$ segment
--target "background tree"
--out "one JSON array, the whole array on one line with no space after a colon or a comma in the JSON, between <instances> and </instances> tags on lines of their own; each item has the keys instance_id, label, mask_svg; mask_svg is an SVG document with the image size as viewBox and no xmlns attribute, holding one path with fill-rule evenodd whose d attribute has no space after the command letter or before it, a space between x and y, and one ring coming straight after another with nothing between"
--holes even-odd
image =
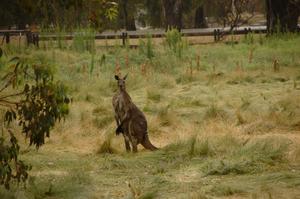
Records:
<instances>
[{"instance_id":1,"label":"background tree","mask_svg":"<svg viewBox=\"0 0 300 199\"><path fill-rule=\"evenodd\" d=\"M209 16L216 19L217 23L231 28L245 24L252 18L257 10L261 12L266 12L268 31L271 33L278 30L282 32L290 31L292 32L296 31L297 27L298 18L300 14L300 0L267 0L263 1L257 0L114 0L46 0L2 0L0 3L0 26L5 27L16 25L20 29L24 29L26 24L34 24L42 26L47 29L52 27L72 31L76 28L81 27L93 27L100 31L107 29L117 29L136 30L136 21L140 20L145 25L149 25L153 27L176 28L190 28L194 27L199 28L207 27L206 17Z\"/></svg>"},{"instance_id":2,"label":"background tree","mask_svg":"<svg viewBox=\"0 0 300 199\"><path fill-rule=\"evenodd\" d=\"M184 27L194 27L194 22L191 18L195 19L195 14L196 8L202 5L202 0L168 0L154 1L146 0L145 5L148 15L147 20L151 26L156 27L163 27L166 29L171 28L175 28L180 29Z\"/></svg>"},{"instance_id":3,"label":"background tree","mask_svg":"<svg viewBox=\"0 0 300 199\"><path fill-rule=\"evenodd\" d=\"M22 0L24 1L10 0L4 0L0 2L0 18L1 18L0 22L0 26L7 26L18 25L19 28L24 28L27 20L30 21L32 16L30 13L27 13L28 11L33 10L31 6L28 1Z\"/></svg>"},{"instance_id":4,"label":"background tree","mask_svg":"<svg viewBox=\"0 0 300 199\"><path fill-rule=\"evenodd\" d=\"M54 127L55 123L65 117L68 113L68 109L69 99L66 94L66 89L64 85L58 82L54 82L53 69L41 60L27 60L26 58L14 57L9 62L1 61L2 67L6 67L1 71L8 71L1 77L0 98L0 111L4 117L1 121L2 132L0 136L0 184L5 186L8 190L12 179L18 180L18 182L27 180L29 166L19 159L19 152L20 148L15 136L17 129L21 131L30 142L30 145L34 145L38 148L45 143L45 137L50 137L50 130ZM0 59L1 59L3 52L0 48ZM13 128L17 125L21 128Z\"/></svg>"},{"instance_id":5,"label":"background tree","mask_svg":"<svg viewBox=\"0 0 300 199\"><path fill-rule=\"evenodd\" d=\"M294 32L297 30L298 18L300 15L300 1L298 0L266 0L266 8L267 26L268 32L271 33L278 31L283 32L288 32L286 31Z\"/></svg>"},{"instance_id":6,"label":"background tree","mask_svg":"<svg viewBox=\"0 0 300 199\"><path fill-rule=\"evenodd\" d=\"M257 5L257 2L252 0L215 0L211 1L204 1L207 6L209 13L211 13L216 19L218 23L223 24L224 27L229 26L233 29L235 27L248 23L250 19L254 17Z\"/></svg>"},{"instance_id":7,"label":"background tree","mask_svg":"<svg viewBox=\"0 0 300 199\"><path fill-rule=\"evenodd\" d=\"M173 28L181 29L182 27L183 6L183 1L181 0L162 0L163 9L164 13L165 23L165 27L166 29Z\"/></svg>"},{"instance_id":8,"label":"background tree","mask_svg":"<svg viewBox=\"0 0 300 199\"><path fill-rule=\"evenodd\" d=\"M135 0L131 1L125 0L120 0L118 1L119 13L119 20L122 25L119 27L122 27L127 30L136 30L135 22L135 18L136 12L137 3Z\"/></svg>"},{"instance_id":9,"label":"background tree","mask_svg":"<svg viewBox=\"0 0 300 199\"><path fill-rule=\"evenodd\" d=\"M52 26L66 29L67 30L71 30L78 27L85 27L92 26L96 28L100 31L111 26L111 21L115 20L118 14L118 5L112 0L88 0L90 1L82 0L51 0L47 1L43 0L3 0L0 4L0 15L1 17L0 26L18 25L18 28L25 28L25 24L34 24L42 26L46 28Z\"/></svg>"},{"instance_id":10,"label":"background tree","mask_svg":"<svg viewBox=\"0 0 300 199\"><path fill-rule=\"evenodd\" d=\"M207 28L207 23L205 17L206 17L205 14L204 5L200 4L202 5L199 5L196 9L195 14L194 27L197 28Z\"/></svg>"},{"instance_id":11,"label":"background tree","mask_svg":"<svg viewBox=\"0 0 300 199\"><path fill-rule=\"evenodd\" d=\"M150 24L149 25L155 28L159 27L163 27L164 20L162 19L164 18L163 9L162 1L158 0L155 1L151 0L146 0L145 3L146 16L145 17L146 21Z\"/></svg>"}]
</instances>

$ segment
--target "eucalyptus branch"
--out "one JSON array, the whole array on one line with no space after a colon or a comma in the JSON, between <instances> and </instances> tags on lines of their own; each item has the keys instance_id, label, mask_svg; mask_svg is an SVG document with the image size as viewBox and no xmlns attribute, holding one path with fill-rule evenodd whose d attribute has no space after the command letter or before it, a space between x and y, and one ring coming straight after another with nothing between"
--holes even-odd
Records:
<instances>
[{"instance_id":1,"label":"eucalyptus branch","mask_svg":"<svg viewBox=\"0 0 300 199\"><path fill-rule=\"evenodd\" d=\"M8 100L0 99L0 103L4 103L9 104L16 105L19 103L15 102L9 101Z\"/></svg>"},{"instance_id":2,"label":"eucalyptus branch","mask_svg":"<svg viewBox=\"0 0 300 199\"><path fill-rule=\"evenodd\" d=\"M13 105L11 104L5 104L0 102L0 106L4 107L8 108L6 107L13 108Z\"/></svg>"},{"instance_id":3,"label":"eucalyptus branch","mask_svg":"<svg viewBox=\"0 0 300 199\"><path fill-rule=\"evenodd\" d=\"M33 79L35 79L35 77L30 74L25 70L23 71L25 75Z\"/></svg>"},{"instance_id":4,"label":"eucalyptus branch","mask_svg":"<svg viewBox=\"0 0 300 199\"><path fill-rule=\"evenodd\" d=\"M231 10L227 12L227 17L230 13L233 17L234 15L234 19L230 21L230 27L229 32L232 32L236 27L241 26L249 22L249 20L253 18L255 13L251 12L251 16L243 20L242 21L242 16L243 10L242 10L240 5L239 7L236 0L234 3L235 7L235 11ZM224 28L221 34L221 40L223 40L225 35ZM228 20L228 17L227 18Z\"/></svg>"},{"instance_id":5,"label":"eucalyptus branch","mask_svg":"<svg viewBox=\"0 0 300 199\"><path fill-rule=\"evenodd\" d=\"M22 91L22 92L8 95L4 96L2 96L0 97L0 101L7 98L12 97L19 96L24 94L24 91Z\"/></svg>"},{"instance_id":6,"label":"eucalyptus branch","mask_svg":"<svg viewBox=\"0 0 300 199\"><path fill-rule=\"evenodd\" d=\"M2 92L11 85L12 81L12 78L8 80L4 86L4 88L3 86L0 90L0 94Z\"/></svg>"}]
</instances>

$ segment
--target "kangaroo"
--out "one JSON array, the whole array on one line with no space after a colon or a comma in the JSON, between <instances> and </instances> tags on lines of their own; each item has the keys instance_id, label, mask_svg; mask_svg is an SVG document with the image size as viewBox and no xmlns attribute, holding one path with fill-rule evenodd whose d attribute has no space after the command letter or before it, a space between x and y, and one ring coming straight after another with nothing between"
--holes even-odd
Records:
<instances>
[{"instance_id":1,"label":"kangaroo","mask_svg":"<svg viewBox=\"0 0 300 199\"><path fill-rule=\"evenodd\" d=\"M131 144L133 152L137 152L137 145L142 144L146 149L153 150L157 149L150 141L148 136L147 127L147 122L145 116L133 102L126 90L125 82L127 75L123 78L121 78L117 75L115 75L115 78L118 82L118 86L119 90L113 97L112 102L115 112L115 118L117 125L116 133L118 136L121 132L124 136L126 151L129 152L131 151L130 143Z\"/></svg>"}]
</instances>

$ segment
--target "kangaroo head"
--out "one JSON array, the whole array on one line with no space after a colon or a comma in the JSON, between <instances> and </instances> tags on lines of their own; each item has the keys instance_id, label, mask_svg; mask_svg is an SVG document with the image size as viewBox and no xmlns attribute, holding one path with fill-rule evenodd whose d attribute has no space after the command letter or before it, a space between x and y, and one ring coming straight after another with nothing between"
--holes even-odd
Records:
<instances>
[{"instance_id":1,"label":"kangaroo head","mask_svg":"<svg viewBox=\"0 0 300 199\"><path fill-rule=\"evenodd\" d=\"M125 81L127 77L128 74L127 74L122 78L121 78L117 75L115 75L115 78L117 81L118 86L121 91L126 89L125 85Z\"/></svg>"}]
</instances>

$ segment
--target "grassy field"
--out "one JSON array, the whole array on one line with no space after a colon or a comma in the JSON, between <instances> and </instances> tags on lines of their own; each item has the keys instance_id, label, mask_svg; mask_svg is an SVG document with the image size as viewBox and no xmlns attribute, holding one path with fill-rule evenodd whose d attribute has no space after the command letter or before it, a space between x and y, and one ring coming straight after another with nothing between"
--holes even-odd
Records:
<instances>
[{"instance_id":1,"label":"grassy field","mask_svg":"<svg viewBox=\"0 0 300 199\"><path fill-rule=\"evenodd\" d=\"M294 35L268 38L251 35L247 38L242 38L239 44L229 43L221 43L197 46L189 46L186 40L170 47L166 44L159 45L153 44L151 39L140 41L140 47L136 49L121 48L116 45L112 48L97 48L95 53L90 53L81 48L72 50L76 43L71 44L52 42L42 43L40 49L25 49L9 46L5 50L8 59L16 54L32 61L49 65L56 71L56 78L68 85L72 101L69 115L65 121L57 124L46 144L38 150L30 146L20 135L19 140L22 146L21 159L32 165L26 190L22 184L13 186L9 192L0 188L0 198L140 198L253 198L300 198L300 37ZM136 104L146 115L148 121L150 141L161 149L153 153L140 148L138 154L126 154L123 138L115 136L115 124L111 102L112 97L117 88L114 76L115 72L128 73L127 90ZM1 72L6 69L2 65Z\"/></svg>"}]
</instances>

